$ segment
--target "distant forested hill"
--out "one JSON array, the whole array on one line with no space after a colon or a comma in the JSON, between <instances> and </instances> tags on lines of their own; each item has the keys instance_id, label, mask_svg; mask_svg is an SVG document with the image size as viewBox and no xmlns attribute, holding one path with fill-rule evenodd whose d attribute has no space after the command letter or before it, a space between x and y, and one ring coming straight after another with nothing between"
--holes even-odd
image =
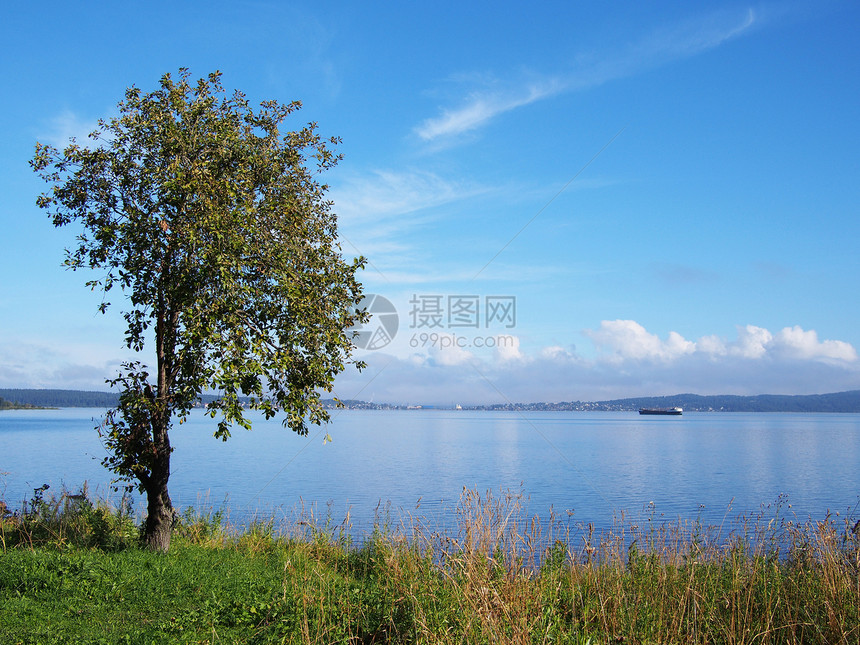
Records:
<instances>
[{"instance_id":1,"label":"distant forested hill","mask_svg":"<svg viewBox=\"0 0 860 645\"><path fill-rule=\"evenodd\" d=\"M0 398L12 403L37 407L61 408L72 407L92 407L111 408L117 406L119 399L119 394L109 392L50 389L0 389ZM202 402L207 403L215 399L214 395L202 395Z\"/></svg>"},{"instance_id":2,"label":"distant forested hill","mask_svg":"<svg viewBox=\"0 0 860 645\"><path fill-rule=\"evenodd\" d=\"M118 402L118 394L106 392L48 389L0 389L0 397L11 402L23 405L30 405L40 407L102 407L107 408L116 406Z\"/></svg>"},{"instance_id":3,"label":"distant forested hill","mask_svg":"<svg viewBox=\"0 0 860 645\"><path fill-rule=\"evenodd\" d=\"M504 404L477 406L469 409L484 410L600 410L611 411L636 410L642 407L683 407L685 411L768 412L823 412L860 413L860 390L816 395L772 395L768 394L752 396L680 394L674 396L642 397L593 402L532 403ZM16 404L38 407L116 407L119 394L108 392L64 390L16 389L0 389L0 398ZM346 407L356 409L396 409L394 405L353 401L344 401ZM207 403L216 398L211 395L203 395L203 403ZM326 407L335 407L335 401L325 400Z\"/></svg>"},{"instance_id":4,"label":"distant forested hill","mask_svg":"<svg viewBox=\"0 0 860 645\"><path fill-rule=\"evenodd\" d=\"M109 392L50 389L0 389L0 399L4 399L8 402L25 406L56 408L77 407L92 407L111 408L117 406L119 399L119 394ZM203 404L210 402L217 398L213 395L202 395ZM247 400L241 397L240 400Z\"/></svg>"},{"instance_id":5,"label":"distant forested hill","mask_svg":"<svg viewBox=\"0 0 860 645\"><path fill-rule=\"evenodd\" d=\"M773 412L828 412L855 413L860 412L860 390L816 395L762 395L750 396L720 395L706 396L691 394L657 397L642 397L599 402L600 404L617 409L635 410L641 407L671 407L678 406L690 411Z\"/></svg>"}]
</instances>

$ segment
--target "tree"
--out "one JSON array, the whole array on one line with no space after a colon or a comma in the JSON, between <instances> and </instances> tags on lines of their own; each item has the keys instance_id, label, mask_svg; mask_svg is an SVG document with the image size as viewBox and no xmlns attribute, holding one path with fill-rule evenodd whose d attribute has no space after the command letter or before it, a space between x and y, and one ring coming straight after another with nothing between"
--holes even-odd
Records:
<instances>
[{"instance_id":1,"label":"tree","mask_svg":"<svg viewBox=\"0 0 860 645\"><path fill-rule=\"evenodd\" d=\"M168 492L171 446L169 434L173 421L183 422L204 392L216 392L218 399L206 407L211 417L220 417L214 435L226 441L233 426L252 427L242 404L243 396L268 419L283 413L283 425L305 436L310 425L329 421L318 391L331 391L335 375L346 367L353 347L349 328L367 316L356 308L362 296L356 276L365 259L343 260L337 238L336 218L315 175L336 165L341 157L332 151L339 138L322 139L315 123L283 134L279 126L302 105L265 101L256 112L240 92L227 96L217 71L193 85L185 68L176 80L165 74L158 89L146 95L133 85L118 106L119 116L99 123L88 147L72 139L63 151L37 143L31 166L50 186L36 202L50 213L55 227L77 224L82 230L74 246L66 249L65 265L72 270L86 268L98 272L86 286L103 291L102 314L110 306L106 296L118 285L124 295L125 343L139 354L152 347L154 370L138 359L124 363L116 378L107 382L120 390L119 404L108 412L100 430L109 453L103 463L123 481L133 482L148 499L143 542L152 549L168 551L175 516Z\"/></svg>"}]
</instances>

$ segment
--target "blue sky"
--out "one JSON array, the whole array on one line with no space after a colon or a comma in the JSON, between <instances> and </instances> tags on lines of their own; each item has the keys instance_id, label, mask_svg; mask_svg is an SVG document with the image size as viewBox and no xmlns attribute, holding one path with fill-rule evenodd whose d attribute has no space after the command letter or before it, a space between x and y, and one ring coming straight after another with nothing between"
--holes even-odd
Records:
<instances>
[{"instance_id":1,"label":"blue sky","mask_svg":"<svg viewBox=\"0 0 860 645\"><path fill-rule=\"evenodd\" d=\"M860 388L858 305L860 169L860 6L848 1L751 4L623 3L609 7L579 3L385 3L35 3L7 9L1 27L3 100L0 158L0 387L102 388L125 354L118 311L102 317L82 275L59 267L74 230L56 230L34 201L43 188L27 164L37 140L58 145L90 131L98 118L111 116L127 85L153 90L162 74L187 66L196 78L221 69L226 87L244 91L253 100L303 101L295 126L315 120L322 133L342 136L343 163L326 177L338 213L345 255L366 255L365 291L388 298L398 313L397 336L377 349L357 352L370 366L338 378L337 396L403 403L463 403L584 400L671 393L813 393ZM488 302L515 304L515 315L487 317Z\"/></svg>"}]
</instances>

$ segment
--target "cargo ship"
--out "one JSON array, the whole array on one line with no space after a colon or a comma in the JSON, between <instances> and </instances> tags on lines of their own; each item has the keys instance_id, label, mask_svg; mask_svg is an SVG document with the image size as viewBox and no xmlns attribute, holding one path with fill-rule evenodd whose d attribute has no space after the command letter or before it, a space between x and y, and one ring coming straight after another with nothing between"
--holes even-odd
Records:
<instances>
[{"instance_id":1,"label":"cargo ship","mask_svg":"<svg viewBox=\"0 0 860 645\"><path fill-rule=\"evenodd\" d=\"M675 416L683 414L683 409L680 407L675 407L671 408L639 408L639 415L671 415Z\"/></svg>"}]
</instances>

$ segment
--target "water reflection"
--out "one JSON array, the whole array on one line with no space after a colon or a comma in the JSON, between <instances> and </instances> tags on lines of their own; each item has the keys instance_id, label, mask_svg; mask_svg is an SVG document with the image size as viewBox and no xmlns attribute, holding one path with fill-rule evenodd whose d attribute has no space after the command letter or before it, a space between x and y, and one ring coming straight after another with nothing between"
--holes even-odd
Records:
<instances>
[{"instance_id":1,"label":"water reflection","mask_svg":"<svg viewBox=\"0 0 860 645\"><path fill-rule=\"evenodd\" d=\"M742 514L753 514L785 493L800 520L855 506L860 492L860 415L724 414L686 414L682 417L644 419L633 413L479 413L423 410L396 412L341 411L328 429L300 438L274 421L256 423L253 433L238 429L227 444L212 438L213 422L200 413L175 431L171 492L177 506L198 505L202 497L216 508L226 500L233 520L267 512L287 517L303 504L339 522L349 513L358 531L370 530L381 506L390 501L391 517L424 515L438 527L454 522L452 511L464 487L485 490L522 492L528 511L547 516L551 507L560 517L573 510L571 522L607 526L623 511L631 521L644 522L651 514L670 520L699 518L714 525ZM99 464L105 453L92 426L99 410L8 411L0 415L0 473L0 492L12 507L42 484L76 487L85 480L100 493L107 494L110 476ZM322 445L323 433L330 432L335 442Z\"/></svg>"}]
</instances>

